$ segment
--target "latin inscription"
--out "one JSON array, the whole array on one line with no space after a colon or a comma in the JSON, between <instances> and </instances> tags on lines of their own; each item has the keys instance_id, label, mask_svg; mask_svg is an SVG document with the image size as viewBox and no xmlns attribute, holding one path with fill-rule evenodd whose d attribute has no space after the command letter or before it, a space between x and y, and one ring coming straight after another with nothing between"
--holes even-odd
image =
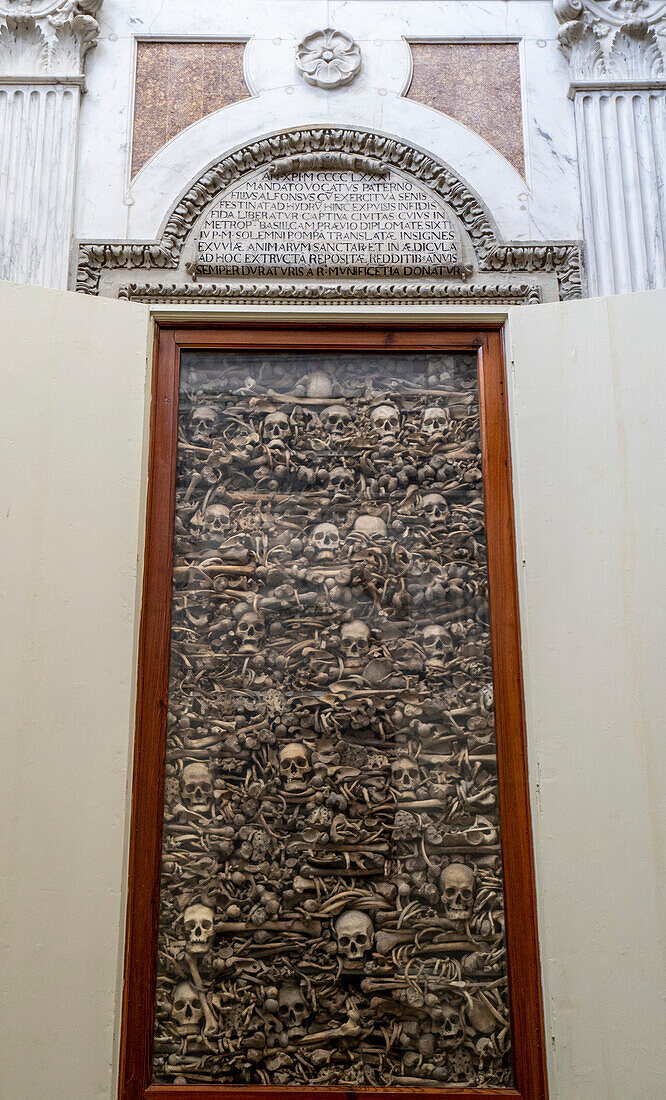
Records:
<instances>
[{"instance_id":1,"label":"latin inscription","mask_svg":"<svg viewBox=\"0 0 666 1100\"><path fill-rule=\"evenodd\" d=\"M423 190L395 173L386 178L342 171L295 173L275 180L264 175L229 192L209 212L199 230L191 269L198 275L252 276L270 274L286 276L383 276L460 275L459 239L444 209Z\"/></svg>"}]
</instances>

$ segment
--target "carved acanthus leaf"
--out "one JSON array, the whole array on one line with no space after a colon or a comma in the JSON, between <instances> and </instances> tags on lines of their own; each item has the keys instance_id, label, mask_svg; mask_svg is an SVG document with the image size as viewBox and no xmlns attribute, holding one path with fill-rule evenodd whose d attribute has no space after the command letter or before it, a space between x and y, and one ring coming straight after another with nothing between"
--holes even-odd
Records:
<instances>
[{"instance_id":1,"label":"carved acanthus leaf","mask_svg":"<svg viewBox=\"0 0 666 1100\"><path fill-rule=\"evenodd\" d=\"M99 31L99 24L94 16L101 6L103 0L0 0L0 77L15 76L41 78L52 76L57 79L77 78L83 75L85 58L89 50L94 47Z\"/></svg>"},{"instance_id":2,"label":"carved acanthus leaf","mask_svg":"<svg viewBox=\"0 0 666 1100\"><path fill-rule=\"evenodd\" d=\"M654 3L649 0L613 0L603 3L598 0L554 0L554 10L560 25L558 36L561 49L570 62L572 81L660 81L666 79L666 4L664 0Z\"/></svg>"}]
</instances>

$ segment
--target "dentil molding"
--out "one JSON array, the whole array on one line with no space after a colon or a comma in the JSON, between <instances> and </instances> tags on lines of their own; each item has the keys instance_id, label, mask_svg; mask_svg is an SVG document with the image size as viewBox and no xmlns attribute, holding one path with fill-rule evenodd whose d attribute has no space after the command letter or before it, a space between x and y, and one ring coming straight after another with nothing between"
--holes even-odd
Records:
<instances>
[{"instance_id":1,"label":"dentil molding","mask_svg":"<svg viewBox=\"0 0 666 1100\"><path fill-rule=\"evenodd\" d=\"M85 58L90 49L94 47L99 31L99 24L95 16L104 0L0 0L0 82L79 82L83 79Z\"/></svg>"},{"instance_id":2,"label":"dentil molding","mask_svg":"<svg viewBox=\"0 0 666 1100\"><path fill-rule=\"evenodd\" d=\"M629 86L659 85L666 81L666 0L554 0L555 15L561 25L558 34L560 46L570 63L572 85L582 83L603 86L619 84Z\"/></svg>"}]
</instances>

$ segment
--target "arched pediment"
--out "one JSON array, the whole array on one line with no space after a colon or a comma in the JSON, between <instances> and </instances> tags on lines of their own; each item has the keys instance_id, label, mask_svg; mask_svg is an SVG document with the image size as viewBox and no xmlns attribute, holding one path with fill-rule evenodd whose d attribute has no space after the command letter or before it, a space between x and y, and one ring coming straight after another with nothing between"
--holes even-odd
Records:
<instances>
[{"instance_id":1,"label":"arched pediment","mask_svg":"<svg viewBox=\"0 0 666 1100\"><path fill-rule=\"evenodd\" d=\"M556 273L564 296L580 295L580 250L576 241L550 244L522 242L508 244L502 241L492 216L478 195L447 165L406 142L367 130L323 126L289 131L255 141L219 159L188 188L167 217L157 242L87 243L80 245L77 290L98 293L101 271L122 268L149 269L177 269L182 266L184 246L206 210L231 187L261 169L274 178L297 172L360 172L378 176L393 172L415 183L449 211L472 250L472 264L462 265L461 278L464 283L473 269L479 272L539 271ZM201 283L195 293L201 298Z\"/></svg>"}]
</instances>

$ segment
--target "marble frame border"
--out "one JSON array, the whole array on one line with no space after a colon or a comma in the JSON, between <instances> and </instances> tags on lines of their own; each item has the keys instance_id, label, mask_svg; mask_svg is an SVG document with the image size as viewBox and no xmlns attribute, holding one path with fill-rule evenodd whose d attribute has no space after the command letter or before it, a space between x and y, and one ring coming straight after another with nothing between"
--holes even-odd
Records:
<instances>
[{"instance_id":1,"label":"marble frame border","mask_svg":"<svg viewBox=\"0 0 666 1100\"><path fill-rule=\"evenodd\" d=\"M469 238L481 273L509 274L535 272L556 274L560 301L583 297L584 290L582 242L576 241L535 242L529 241L504 242L491 215L478 195L446 164L402 141L368 130L322 126L287 131L254 141L223 157L200 175L171 210L158 241L78 242L76 290L83 293L99 294L100 280L104 269L178 269L183 247L199 216L221 191L262 166L277 174L303 166L349 170L353 164L381 175L395 167L435 193L455 213ZM250 297L255 304L280 298L329 300L332 296L326 283L307 282L294 295L279 284L239 284L229 289L228 300ZM203 299L197 283L168 287L160 280L142 287L142 298L173 299L177 291L180 301ZM475 294L463 294L458 284L439 284L435 300L479 300ZM369 284L364 281L347 284L337 300L367 301ZM402 301L407 296L395 282L381 283L382 290L374 295L384 301ZM506 299L508 287L483 286L483 299ZM122 297L137 297L134 283L122 288ZM421 292L421 284L413 284L415 300L434 296ZM538 300L533 293L522 300ZM211 294L211 300L220 301L220 295Z\"/></svg>"}]
</instances>

